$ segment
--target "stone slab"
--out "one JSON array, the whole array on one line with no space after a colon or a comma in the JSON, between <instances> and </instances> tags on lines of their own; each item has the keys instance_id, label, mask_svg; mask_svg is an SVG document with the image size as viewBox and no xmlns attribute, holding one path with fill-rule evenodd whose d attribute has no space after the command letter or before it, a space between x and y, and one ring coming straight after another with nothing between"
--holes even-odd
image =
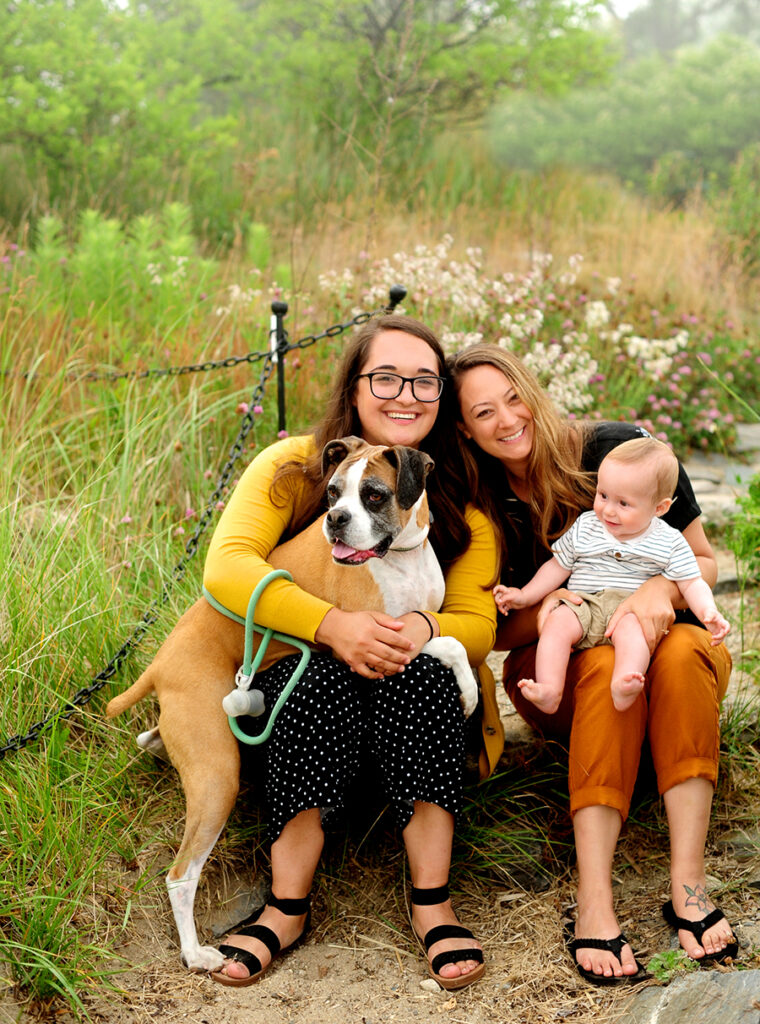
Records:
<instances>
[{"instance_id":1,"label":"stone slab","mask_svg":"<svg viewBox=\"0 0 760 1024\"><path fill-rule=\"evenodd\" d=\"M760 451L760 423L741 423L736 425L737 439L735 448L738 452L747 453Z\"/></svg>"},{"instance_id":2,"label":"stone slab","mask_svg":"<svg viewBox=\"0 0 760 1024\"><path fill-rule=\"evenodd\" d=\"M723 973L714 969L676 979L666 987L651 987L638 992L622 1017L618 1019L618 1024L758 1024L760 1020L760 970L734 971Z\"/></svg>"}]
</instances>

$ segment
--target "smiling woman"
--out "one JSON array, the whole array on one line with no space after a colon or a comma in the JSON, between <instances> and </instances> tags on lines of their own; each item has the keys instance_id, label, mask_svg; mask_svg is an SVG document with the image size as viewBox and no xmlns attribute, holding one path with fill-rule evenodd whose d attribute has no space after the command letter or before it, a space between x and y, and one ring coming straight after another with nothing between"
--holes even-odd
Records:
<instances>
[{"instance_id":1,"label":"smiling woman","mask_svg":"<svg viewBox=\"0 0 760 1024\"><path fill-rule=\"evenodd\" d=\"M431 430L438 414L438 407L443 381L438 375L439 367L428 344L423 340L398 330L383 331L375 337L356 380L356 387L352 401L361 424L364 439L373 444L418 446Z\"/></svg>"},{"instance_id":2,"label":"smiling woman","mask_svg":"<svg viewBox=\"0 0 760 1024\"><path fill-rule=\"evenodd\" d=\"M626 984L646 977L615 917L611 875L618 834L628 813L644 738L648 738L671 834L670 899L663 907L663 916L678 931L680 943L691 958L724 960L738 953L731 927L707 895L704 855L712 796L718 773L719 706L728 684L732 661L724 645L713 645L710 632L696 624L673 573L663 571L641 581L617 608L606 631L613 635L621 622L632 619L652 656L645 675L636 680L620 711L610 696L614 651L607 645L574 650L561 672L559 699L543 705L535 701L537 642L560 602L577 603L578 597L565 589L538 596L500 621L497 646L508 651L503 676L506 692L520 715L537 730L569 743L569 789L578 864L577 916L567 935L568 950L582 978L596 984ZM516 357L493 344L468 347L448 361L460 401L460 431L470 494L500 532L503 552L502 583L525 590L556 554L569 527L589 522L604 530L591 509L599 465L627 441L647 433L626 423L581 423L563 418L542 391L537 380ZM702 526L699 507L683 467L677 470L676 500L661 510L693 566L685 575L710 587L717 577L716 560ZM631 554L615 539L612 561L628 562Z\"/></svg>"},{"instance_id":3,"label":"smiling woman","mask_svg":"<svg viewBox=\"0 0 760 1024\"><path fill-rule=\"evenodd\" d=\"M337 490L324 495L333 471L328 454L333 443L350 450L362 441L392 449L381 457L418 475L415 501L425 485L433 514L432 547L446 571L443 606L414 608L396 617L372 610L347 611L284 579L268 585L257 604L257 623L320 645L280 713L264 750L264 779L271 845L272 895L252 925L231 936L221 951L207 950L200 964L220 985L250 985L266 972L280 951L298 942L308 928L309 894L324 840L323 827L340 820L347 807L352 784L368 757L404 838L412 882L412 924L429 951L429 971L444 988L461 988L483 974L483 952L473 936L458 924L447 890L455 818L463 801L464 717L454 672L421 650L430 640L443 635L460 640L472 665L482 664L495 636L495 607L482 582L496 577L497 553L494 531L487 518L462 500L461 482L450 476L451 423L439 415L440 399L447 382L444 354L433 332L408 316L383 316L367 322L347 346L324 417L312 436L285 439L259 454L244 473L219 522L209 548L204 584L215 599L236 614L244 616L251 591L269 571L275 547L298 539L326 508L337 520L388 498L381 486L365 479L367 459L347 460L352 508L342 508ZM389 555L375 548L370 532L336 536L339 561L376 563ZM293 657L285 656L256 677L269 707L277 701L293 670ZM503 741L498 724L484 714L483 735L488 734L484 773L496 765ZM416 543L417 519L400 488L398 501ZM491 689L483 700L496 711ZM426 481L433 460L437 468Z\"/></svg>"},{"instance_id":4,"label":"smiling woman","mask_svg":"<svg viewBox=\"0 0 760 1024\"><path fill-rule=\"evenodd\" d=\"M512 384L496 366L484 364L473 368L462 380L459 390L464 435L485 452L500 460L504 465L508 476L519 489L524 478L533 445L533 415Z\"/></svg>"}]
</instances>

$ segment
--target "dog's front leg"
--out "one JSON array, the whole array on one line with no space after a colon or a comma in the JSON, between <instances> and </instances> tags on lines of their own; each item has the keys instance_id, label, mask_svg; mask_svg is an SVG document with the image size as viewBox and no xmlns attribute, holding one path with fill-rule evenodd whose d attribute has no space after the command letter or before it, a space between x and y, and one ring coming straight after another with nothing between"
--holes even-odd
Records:
<instances>
[{"instance_id":1,"label":"dog's front leg","mask_svg":"<svg viewBox=\"0 0 760 1024\"><path fill-rule=\"evenodd\" d=\"M468 660L465 648L459 641L452 637L446 636L440 636L428 641L422 649L422 653L429 654L454 671L461 694L460 698L466 718L470 716L477 706L479 694L477 682Z\"/></svg>"}]
</instances>

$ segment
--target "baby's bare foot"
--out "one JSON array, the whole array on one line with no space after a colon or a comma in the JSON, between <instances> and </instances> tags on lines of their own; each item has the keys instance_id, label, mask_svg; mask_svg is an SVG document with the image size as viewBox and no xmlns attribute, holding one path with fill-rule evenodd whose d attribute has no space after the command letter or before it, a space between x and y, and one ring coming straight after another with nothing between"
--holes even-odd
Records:
<instances>
[{"instance_id":1,"label":"baby's bare foot","mask_svg":"<svg viewBox=\"0 0 760 1024\"><path fill-rule=\"evenodd\" d=\"M537 682L532 679L521 679L518 683L519 688L525 697L533 703L542 711L547 714L554 714L560 706L563 690L550 684Z\"/></svg>"},{"instance_id":2,"label":"baby's bare foot","mask_svg":"<svg viewBox=\"0 0 760 1024\"><path fill-rule=\"evenodd\" d=\"M645 683L645 676L639 672L631 672L612 680L611 689L614 707L619 711L625 711L632 705L637 697L643 690Z\"/></svg>"}]
</instances>

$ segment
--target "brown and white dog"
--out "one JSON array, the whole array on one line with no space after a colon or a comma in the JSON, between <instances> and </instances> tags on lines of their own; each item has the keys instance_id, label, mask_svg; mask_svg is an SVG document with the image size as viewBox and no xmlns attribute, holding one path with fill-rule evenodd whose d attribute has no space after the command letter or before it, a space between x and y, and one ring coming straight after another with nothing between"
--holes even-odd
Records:
<instances>
[{"instance_id":1,"label":"brown and white dog","mask_svg":"<svg viewBox=\"0 0 760 1024\"><path fill-rule=\"evenodd\" d=\"M318 521L274 550L269 560L273 567L288 568L296 585L346 610L377 610L396 616L415 609L439 609L444 597L443 574L427 537L430 521L424 482L434 462L427 454L405 447L370 446L357 437L330 441L323 450L323 468L337 465L327 487L329 509ZM181 777L186 799L186 824L180 850L167 876L167 887L179 935L182 960L190 970L217 970L225 959L215 948L199 945L193 911L199 875L226 822L237 797L240 772L240 752L222 706L244 657L244 626L216 610L202 597L183 615L147 669L131 687L108 703L107 716L115 716L155 689L160 705L159 726L137 737L141 747L159 754L165 751ZM468 716L477 705L478 689L463 646L452 637L437 637L422 649L455 670L464 710Z\"/></svg>"}]
</instances>

